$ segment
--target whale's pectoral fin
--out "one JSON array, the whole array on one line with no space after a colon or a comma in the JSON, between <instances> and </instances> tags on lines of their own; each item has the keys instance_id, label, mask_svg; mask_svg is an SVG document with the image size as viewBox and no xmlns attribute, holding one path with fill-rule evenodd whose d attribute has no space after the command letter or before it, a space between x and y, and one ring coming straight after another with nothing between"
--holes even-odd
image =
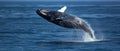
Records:
<instances>
[{"instance_id":1,"label":"whale's pectoral fin","mask_svg":"<svg viewBox=\"0 0 120 51\"><path fill-rule=\"evenodd\" d=\"M67 6L66 6L62 7L62 8L57 11L59 12L63 12L64 13L67 8Z\"/></svg>"}]
</instances>

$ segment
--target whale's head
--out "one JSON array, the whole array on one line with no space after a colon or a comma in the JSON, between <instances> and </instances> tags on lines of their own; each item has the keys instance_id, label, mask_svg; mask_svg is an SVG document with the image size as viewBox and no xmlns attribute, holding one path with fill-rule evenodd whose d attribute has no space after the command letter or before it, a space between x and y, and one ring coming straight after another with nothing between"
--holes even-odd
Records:
<instances>
[{"instance_id":1,"label":"whale's head","mask_svg":"<svg viewBox=\"0 0 120 51\"><path fill-rule=\"evenodd\" d=\"M49 20L47 21L52 21L59 17L63 15L63 13L56 11L51 11L43 9L38 9L37 8L36 13L45 19Z\"/></svg>"}]
</instances>

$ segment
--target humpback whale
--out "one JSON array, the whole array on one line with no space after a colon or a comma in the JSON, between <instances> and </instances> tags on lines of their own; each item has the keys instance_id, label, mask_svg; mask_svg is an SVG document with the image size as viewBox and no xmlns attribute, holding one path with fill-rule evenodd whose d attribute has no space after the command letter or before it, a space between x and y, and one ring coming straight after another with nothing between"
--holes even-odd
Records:
<instances>
[{"instance_id":1,"label":"humpback whale","mask_svg":"<svg viewBox=\"0 0 120 51\"><path fill-rule=\"evenodd\" d=\"M36 12L38 15L42 17L48 21L60 26L67 28L81 29L82 30L86 32L90 35L91 38L95 38L93 34L95 33L92 31L90 27L87 23L87 22L80 18L66 13L64 13L67 8L65 5L64 7L63 7L57 11L53 11L42 9L37 9Z\"/></svg>"}]
</instances>

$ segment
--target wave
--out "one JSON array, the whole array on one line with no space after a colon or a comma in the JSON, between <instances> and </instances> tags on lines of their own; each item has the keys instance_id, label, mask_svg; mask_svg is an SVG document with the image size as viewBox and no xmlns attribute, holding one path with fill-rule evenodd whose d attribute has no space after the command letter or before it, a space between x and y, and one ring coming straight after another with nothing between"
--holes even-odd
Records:
<instances>
[{"instance_id":1,"label":"wave","mask_svg":"<svg viewBox=\"0 0 120 51\"><path fill-rule=\"evenodd\" d=\"M72 16L77 15L78 17L85 18L120 18L120 14L82 14L76 13L78 14L75 14ZM8 15L11 15L9 16L2 14L1 13L0 18L38 18L37 15L30 13L32 14L28 13L30 14L20 13L13 13Z\"/></svg>"},{"instance_id":2,"label":"wave","mask_svg":"<svg viewBox=\"0 0 120 51\"><path fill-rule=\"evenodd\" d=\"M81 14L77 17L89 18L119 18L120 16L120 14Z\"/></svg>"},{"instance_id":3,"label":"wave","mask_svg":"<svg viewBox=\"0 0 120 51\"><path fill-rule=\"evenodd\" d=\"M19 5L1 5L0 7L61 7L65 5L21 5L17 4ZM74 7L87 6L99 6L112 7L119 7L120 5L66 5L69 7Z\"/></svg>"},{"instance_id":4,"label":"wave","mask_svg":"<svg viewBox=\"0 0 120 51\"><path fill-rule=\"evenodd\" d=\"M102 39L98 39L98 40L91 42L78 41L73 41L75 40L71 41L40 41L35 43L40 44L61 44L59 45L64 44L78 44L85 43L89 43L102 42L107 42L111 40Z\"/></svg>"}]
</instances>

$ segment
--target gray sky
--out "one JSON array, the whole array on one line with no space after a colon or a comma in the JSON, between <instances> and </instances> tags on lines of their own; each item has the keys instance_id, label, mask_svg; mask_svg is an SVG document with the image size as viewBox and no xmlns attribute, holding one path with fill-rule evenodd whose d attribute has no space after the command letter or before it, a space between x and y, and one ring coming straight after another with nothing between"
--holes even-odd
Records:
<instances>
[{"instance_id":1,"label":"gray sky","mask_svg":"<svg viewBox=\"0 0 120 51\"><path fill-rule=\"evenodd\" d=\"M1 1L120 1L120 0L0 0Z\"/></svg>"}]
</instances>

